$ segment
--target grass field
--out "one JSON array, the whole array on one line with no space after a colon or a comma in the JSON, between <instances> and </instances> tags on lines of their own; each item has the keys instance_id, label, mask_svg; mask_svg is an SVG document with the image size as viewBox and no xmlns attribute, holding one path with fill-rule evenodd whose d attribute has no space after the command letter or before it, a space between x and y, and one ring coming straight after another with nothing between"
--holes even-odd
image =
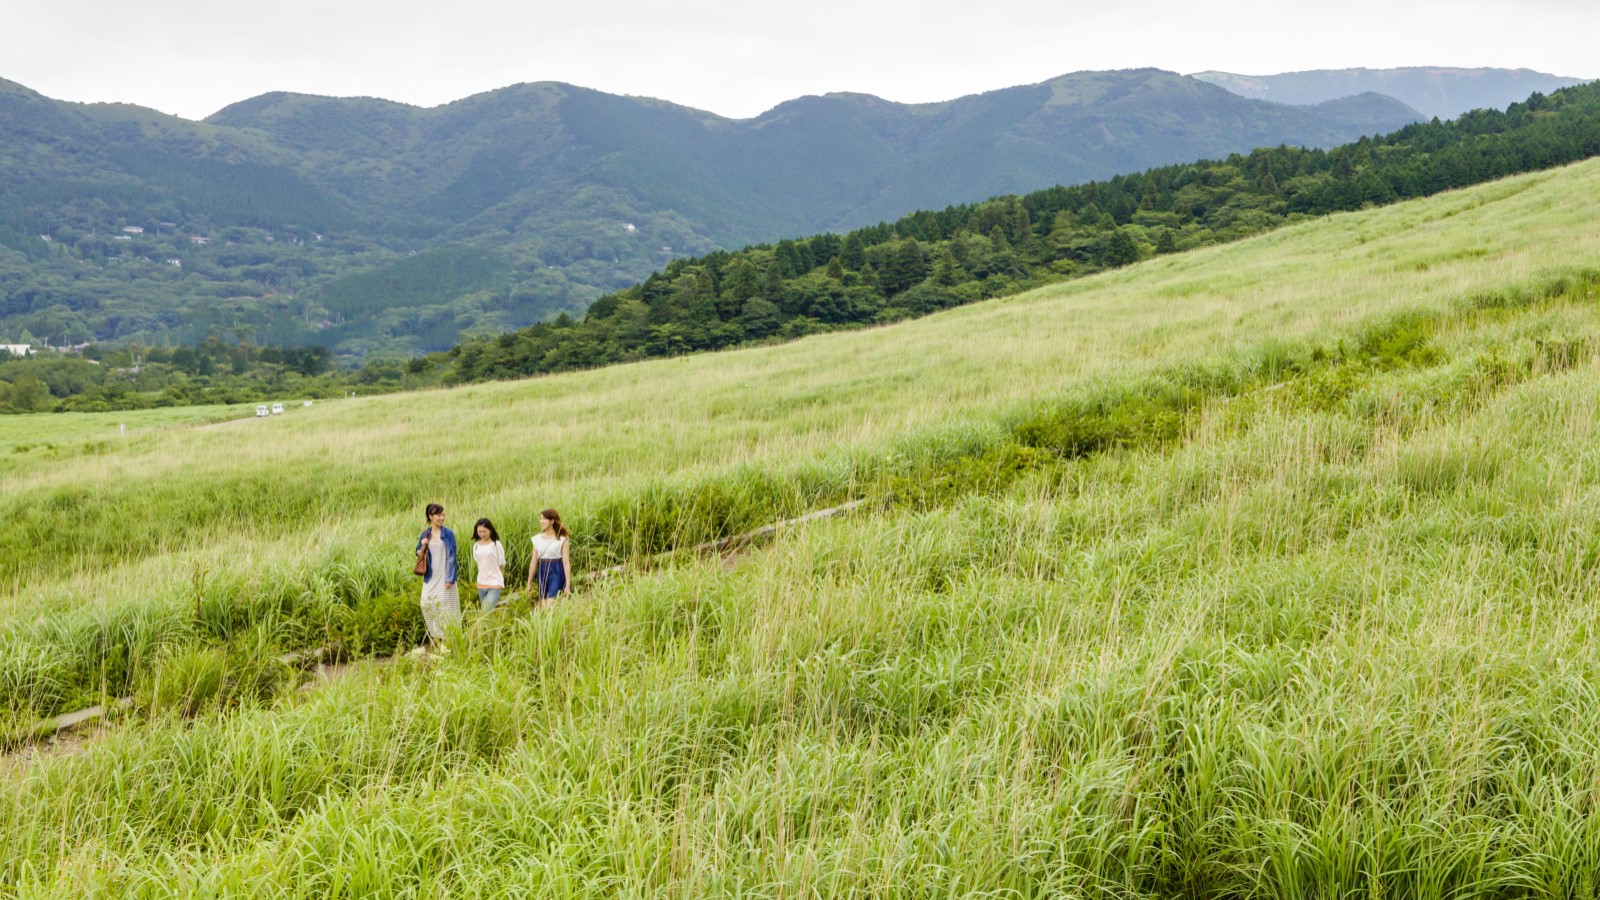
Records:
<instances>
[{"instance_id":1,"label":"grass field","mask_svg":"<svg viewBox=\"0 0 1600 900\"><path fill-rule=\"evenodd\" d=\"M172 428L234 421L254 415L254 403L229 406L185 407L101 413L59 414L0 417L0 453L19 455L36 452L48 459L53 454L80 452L87 445L104 444L107 450L117 441L141 438L148 434ZM2 465L14 465L21 460L6 460Z\"/></svg>"},{"instance_id":2,"label":"grass field","mask_svg":"<svg viewBox=\"0 0 1600 900\"><path fill-rule=\"evenodd\" d=\"M0 472L0 699L13 735L41 716L103 696L134 695L135 709L85 753L0 767L0 893L21 896L1063 896L1592 895L1600 885L1600 652L1593 643L1600 484L1599 164L1589 163L1400 206L1351 214L884 329L523 382L331 403L259 424L141 431L121 444L60 435L55 454L15 453ZM460 652L439 663L368 666L308 694L275 655L335 640L351 656L381 651L416 633L407 554L428 499L445 502L458 529L488 513L519 553L539 509L554 504L574 523L585 566L629 560L859 496L879 500L873 511L794 529L730 561L687 557L592 586L552 612L471 621Z\"/></svg>"}]
</instances>

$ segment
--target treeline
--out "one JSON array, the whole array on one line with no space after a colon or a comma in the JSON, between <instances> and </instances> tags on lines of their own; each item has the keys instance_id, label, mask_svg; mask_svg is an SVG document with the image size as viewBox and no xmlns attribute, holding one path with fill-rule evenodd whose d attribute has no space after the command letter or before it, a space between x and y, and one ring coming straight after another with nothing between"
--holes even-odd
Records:
<instances>
[{"instance_id":1,"label":"treeline","mask_svg":"<svg viewBox=\"0 0 1600 900\"><path fill-rule=\"evenodd\" d=\"M398 363L373 361L358 371L336 370L327 348L256 346L245 343L229 343L214 335L196 346L142 348L93 345L76 354L44 351L16 358L0 350L0 413L91 412L209 404L230 404L342 396L352 390L364 395L425 386L425 379Z\"/></svg>"},{"instance_id":2,"label":"treeline","mask_svg":"<svg viewBox=\"0 0 1600 900\"><path fill-rule=\"evenodd\" d=\"M1233 240L1292 220L1405 200L1600 155L1600 82L1534 96L1503 111L1479 110L1449 122L1431 121L1327 151L1281 146L1219 160L1169 166L1099 182L923 212L842 235L828 234L675 261L637 285L599 299L579 321L565 317L491 338L469 340L416 366L451 383L502 379L701 351L903 319L1196 247Z\"/></svg>"}]
</instances>

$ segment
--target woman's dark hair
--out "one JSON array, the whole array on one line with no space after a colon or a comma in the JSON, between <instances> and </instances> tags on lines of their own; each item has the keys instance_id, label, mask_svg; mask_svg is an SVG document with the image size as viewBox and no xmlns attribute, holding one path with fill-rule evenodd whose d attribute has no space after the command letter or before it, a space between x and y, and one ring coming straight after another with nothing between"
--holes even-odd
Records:
<instances>
[{"instance_id":1,"label":"woman's dark hair","mask_svg":"<svg viewBox=\"0 0 1600 900\"><path fill-rule=\"evenodd\" d=\"M561 521L559 513L553 509L546 509L541 512L541 517L549 520L553 531L558 538L564 538L569 536L570 532Z\"/></svg>"},{"instance_id":2,"label":"woman's dark hair","mask_svg":"<svg viewBox=\"0 0 1600 900\"><path fill-rule=\"evenodd\" d=\"M433 515L444 512L444 507L438 503L428 503L425 509L425 520L430 520Z\"/></svg>"},{"instance_id":3,"label":"woman's dark hair","mask_svg":"<svg viewBox=\"0 0 1600 900\"><path fill-rule=\"evenodd\" d=\"M486 518L481 518L474 524L472 532L472 537L475 542L478 538L478 529L485 526L488 529L490 540L494 542L499 542L500 538L494 526L490 520Z\"/></svg>"}]
</instances>

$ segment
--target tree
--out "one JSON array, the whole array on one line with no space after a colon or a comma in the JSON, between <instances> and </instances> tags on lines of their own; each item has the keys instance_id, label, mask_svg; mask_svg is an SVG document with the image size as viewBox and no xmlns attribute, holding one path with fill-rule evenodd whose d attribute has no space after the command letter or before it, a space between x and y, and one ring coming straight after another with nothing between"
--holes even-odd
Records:
<instances>
[{"instance_id":1,"label":"tree","mask_svg":"<svg viewBox=\"0 0 1600 900\"><path fill-rule=\"evenodd\" d=\"M648 337L651 313L650 308L641 301L633 299L627 299L619 303L612 319L615 323L615 336L629 346L635 346L642 343Z\"/></svg>"},{"instance_id":2,"label":"tree","mask_svg":"<svg viewBox=\"0 0 1600 900\"><path fill-rule=\"evenodd\" d=\"M768 266L763 276L761 296L770 302L777 303L783 298L785 284L784 279L776 263Z\"/></svg>"},{"instance_id":3,"label":"tree","mask_svg":"<svg viewBox=\"0 0 1600 900\"><path fill-rule=\"evenodd\" d=\"M1007 231L1014 246L1020 250L1031 250L1036 243L1031 220L1027 208L1014 198L1009 198L1008 209Z\"/></svg>"},{"instance_id":4,"label":"tree","mask_svg":"<svg viewBox=\"0 0 1600 900\"><path fill-rule=\"evenodd\" d=\"M671 293L670 306L674 316L687 315L690 319L698 318L703 322L717 319L715 302L716 298L714 283L708 273L702 267L692 267L686 269L671 282Z\"/></svg>"},{"instance_id":5,"label":"tree","mask_svg":"<svg viewBox=\"0 0 1600 900\"><path fill-rule=\"evenodd\" d=\"M725 320L732 319L740 315L747 301L762 292L762 274L744 253L735 257L733 261L724 271L718 305L719 316Z\"/></svg>"},{"instance_id":6,"label":"tree","mask_svg":"<svg viewBox=\"0 0 1600 900\"><path fill-rule=\"evenodd\" d=\"M12 408L20 412L44 412L54 408L55 402L42 382L32 374L23 374L14 381L9 392L9 403Z\"/></svg>"},{"instance_id":7,"label":"tree","mask_svg":"<svg viewBox=\"0 0 1600 900\"><path fill-rule=\"evenodd\" d=\"M935 266L932 278L936 284L945 287L952 287L967 281L971 280L971 275L961 266L952 250L947 246L941 253L938 261Z\"/></svg>"},{"instance_id":8,"label":"tree","mask_svg":"<svg viewBox=\"0 0 1600 900\"><path fill-rule=\"evenodd\" d=\"M784 317L780 309L773 303L759 296L748 299L738 320L747 335L756 338L764 338L776 333L784 325Z\"/></svg>"},{"instance_id":9,"label":"tree","mask_svg":"<svg viewBox=\"0 0 1600 900\"><path fill-rule=\"evenodd\" d=\"M926 261L920 243L913 238L908 238L897 247L889 259L889 268L881 274L885 295L892 295L902 292L923 279L926 275Z\"/></svg>"},{"instance_id":10,"label":"tree","mask_svg":"<svg viewBox=\"0 0 1600 900\"><path fill-rule=\"evenodd\" d=\"M859 271L866 265L865 244L859 232L851 232L845 239L844 243L839 255L839 260L844 269L854 271Z\"/></svg>"},{"instance_id":11,"label":"tree","mask_svg":"<svg viewBox=\"0 0 1600 900\"><path fill-rule=\"evenodd\" d=\"M1128 265L1138 261L1139 257L1139 249L1135 241L1125 228L1117 228L1111 233L1107 242L1103 260L1104 265L1111 267L1118 267Z\"/></svg>"},{"instance_id":12,"label":"tree","mask_svg":"<svg viewBox=\"0 0 1600 900\"><path fill-rule=\"evenodd\" d=\"M810 239L807 243L811 253L813 265L818 266L837 260L842 246L842 238L829 232Z\"/></svg>"},{"instance_id":13,"label":"tree","mask_svg":"<svg viewBox=\"0 0 1600 900\"><path fill-rule=\"evenodd\" d=\"M775 249L775 261L783 278L795 278L806 273L813 267L809 247L788 239L779 242Z\"/></svg>"}]
</instances>

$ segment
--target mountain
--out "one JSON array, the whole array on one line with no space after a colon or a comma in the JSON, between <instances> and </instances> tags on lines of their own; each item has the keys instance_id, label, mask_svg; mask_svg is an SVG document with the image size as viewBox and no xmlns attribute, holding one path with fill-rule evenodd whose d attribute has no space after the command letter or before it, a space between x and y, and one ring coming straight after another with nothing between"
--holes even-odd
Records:
<instances>
[{"instance_id":1,"label":"mountain","mask_svg":"<svg viewBox=\"0 0 1600 900\"><path fill-rule=\"evenodd\" d=\"M1429 117L1448 119L1474 109L1502 109L1537 92L1543 93L1583 83L1589 79L1563 77L1522 69L1424 67L1316 70L1257 76L1211 71L1196 73L1190 77L1225 88L1239 96L1294 105L1313 105L1368 92L1391 96Z\"/></svg>"},{"instance_id":2,"label":"mountain","mask_svg":"<svg viewBox=\"0 0 1600 900\"><path fill-rule=\"evenodd\" d=\"M433 224L458 236L479 234L547 208L554 190L569 195L585 184L617 190L647 208L678 210L696 222L705 237L726 247L818 230L856 227L926 207L1099 178L1156 165L1283 143L1325 147L1415 121L1417 113L1386 97L1362 97L1308 110L1247 102L1194 80L1155 70L1083 74L932 104L906 105L858 94L815 96L789 101L752 120L732 120L670 104L550 83L514 86L426 111L382 101L348 101L280 94L256 98L214 114L206 122L258 135L301 156L317 178L358 207Z\"/></svg>"},{"instance_id":3,"label":"mountain","mask_svg":"<svg viewBox=\"0 0 1600 900\"><path fill-rule=\"evenodd\" d=\"M657 100L616 96L560 83L523 84L427 109L371 98L339 99L273 92L228 107L199 123L128 105L59 103L8 81L0 86L0 338L28 333L58 343L89 340L194 341L214 331L261 341L322 344L349 356L440 349L467 335L496 333L562 312L580 313L594 297L637 281L674 258L818 231L846 229L930 208L1273 145L1330 146L1404 126L1420 115L1392 98L1368 94L1305 108L1251 100L1198 80L1150 69L1083 73L934 104L900 104L857 93L798 98L753 119L735 120Z\"/></svg>"}]
</instances>

